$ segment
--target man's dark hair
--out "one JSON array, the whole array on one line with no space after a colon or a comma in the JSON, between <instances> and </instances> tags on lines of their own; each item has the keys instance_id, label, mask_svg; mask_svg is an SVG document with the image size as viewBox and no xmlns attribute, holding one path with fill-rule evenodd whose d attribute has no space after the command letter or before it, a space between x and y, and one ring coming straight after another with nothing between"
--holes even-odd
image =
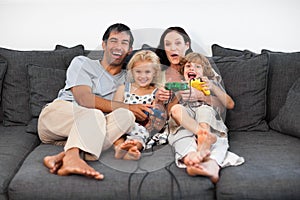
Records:
<instances>
[{"instance_id":1,"label":"man's dark hair","mask_svg":"<svg viewBox=\"0 0 300 200\"><path fill-rule=\"evenodd\" d=\"M130 37L129 46L132 47L134 39L131 31L129 27L121 23L118 23L114 24L109 27L108 28L105 32L102 39L104 42L108 42L107 41L109 37L111 32L118 32L118 33L122 32L126 32Z\"/></svg>"}]
</instances>

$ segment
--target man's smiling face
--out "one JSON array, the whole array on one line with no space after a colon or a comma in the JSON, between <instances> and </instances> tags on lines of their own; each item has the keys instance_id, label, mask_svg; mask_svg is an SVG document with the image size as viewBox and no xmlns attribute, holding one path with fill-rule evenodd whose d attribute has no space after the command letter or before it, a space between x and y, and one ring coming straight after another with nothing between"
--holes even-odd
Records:
<instances>
[{"instance_id":1,"label":"man's smiling face","mask_svg":"<svg viewBox=\"0 0 300 200\"><path fill-rule=\"evenodd\" d=\"M125 32L111 32L111 33L107 41L102 43L105 58L108 64L112 66L118 66L122 65L125 58L131 51L130 42L130 36Z\"/></svg>"}]
</instances>

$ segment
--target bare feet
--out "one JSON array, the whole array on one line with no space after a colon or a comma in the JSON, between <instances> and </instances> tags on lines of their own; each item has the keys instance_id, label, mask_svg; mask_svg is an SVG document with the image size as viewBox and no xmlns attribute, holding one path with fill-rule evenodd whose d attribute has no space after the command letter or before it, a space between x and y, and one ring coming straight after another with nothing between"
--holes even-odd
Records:
<instances>
[{"instance_id":1,"label":"bare feet","mask_svg":"<svg viewBox=\"0 0 300 200\"><path fill-rule=\"evenodd\" d=\"M217 139L216 135L211 133L210 130L210 126L205 123L200 123L200 128L197 133L197 151L202 152L206 152L204 151L210 150L211 146L211 145L215 143Z\"/></svg>"},{"instance_id":2,"label":"bare feet","mask_svg":"<svg viewBox=\"0 0 300 200\"><path fill-rule=\"evenodd\" d=\"M60 153L52 156L46 156L44 159L44 165L48 168L49 168L50 173L56 174L58 169L61 167L63 158L65 155L65 153L63 152Z\"/></svg>"},{"instance_id":3,"label":"bare feet","mask_svg":"<svg viewBox=\"0 0 300 200\"><path fill-rule=\"evenodd\" d=\"M139 150L138 145L139 147L139 142L135 140L127 140L115 147L115 158L119 159L130 160L136 160L140 159L141 153Z\"/></svg>"},{"instance_id":4,"label":"bare feet","mask_svg":"<svg viewBox=\"0 0 300 200\"><path fill-rule=\"evenodd\" d=\"M220 168L216 162L217 161L211 160L213 159L208 159L208 160L199 164L199 166L187 166L187 173L191 176L195 176L200 175L209 177L210 179L213 183L217 183L219 179L219 172Z\"/></svg>"},{"instance_id":5,"label":"bare feet","mask_svg":"<svg viewBox=\"0 0 300 200\"><path fill-rule=\"evenodd\" d=\"M210 151L208 150L206 150L202 152L189 152L183 159L184 164L187 166L198 166L204 159L209 157L210 155Z\"/></svg>"},{"instance_id":6,"label":"bare feet","mask_svg":"<svg viewBox=\"0 0 300 200\"><path fill-rule=\"evenodd\" d=\"M105 177L93 168L88 165L85 161L80 158L79 153L79 149L75 148L72 149L70 149L64 153L66 154L65 155L62 160L62 164L60 168L57 170L57 174L62 176L66 176L71 174L75 174L82 175L93 178L99 180L101 180Z\"/></svg>"}]
</instances>

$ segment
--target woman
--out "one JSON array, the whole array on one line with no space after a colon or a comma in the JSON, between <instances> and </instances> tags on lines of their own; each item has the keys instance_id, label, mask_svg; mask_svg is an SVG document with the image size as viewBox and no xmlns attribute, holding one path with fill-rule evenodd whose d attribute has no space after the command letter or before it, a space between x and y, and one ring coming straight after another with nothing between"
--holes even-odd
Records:
<instances>
[{"instance_id":1,"label":"woman","mask_svg":"<svg viewBox=\"0 0 300 200\"><path fill-rule=\"evenodd\" d=\"M197 141L196 141L193 133L185 129L181 129L169 135L169 142L175 150L176 165L179 167L186 168L188 174L192 176L201 175L209 177L212 182L215 183L219 180L219 172L220 168L230 165L238 165L243 163L244 159L228 151L228 140L216 140L209 151L203 152L197 150ZM156 53L160 58L163 65L162 69L164 69L162 75L163 85L167 82L182 82L183 78L179 71L182 66L180 62L185 55L192 52L191 45L191 39L182 27L171 27L166 29L162 35ZM201 101L216 108L221 113L226 110L224 105L214 95L206 96L200 91L192 87L189 89L191 90L179 91L181 99L186 102ZM171 101L173 95L169 91L162 87L157 91L157 98L162 101ZM214 71L213 71L218 81L221 81L221 77Z\"/></svg>"}]
</instances>

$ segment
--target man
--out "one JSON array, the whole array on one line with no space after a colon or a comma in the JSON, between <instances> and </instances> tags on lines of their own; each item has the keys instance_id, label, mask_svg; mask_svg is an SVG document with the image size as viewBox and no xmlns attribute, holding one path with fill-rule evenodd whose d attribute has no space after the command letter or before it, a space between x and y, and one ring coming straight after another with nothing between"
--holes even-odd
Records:
<instances>
[{"instance_id":1,"label":"man","mask_svg":"<svg viewBox=\"0 0 300 200\"><path fill-rule=\"evenodd\" d=\"M136 118L141 120L145 120L146 116L143 111L151 112L147 105L127 105L120 102L115 102L111 101L117 87L125 82L125 72L122 68L126 56L132 51L133 37L129 27L123 24L118 23L110 26L103 35L102 42L104 52L102 60L92 60L84 56L75 57L72 61L67 71L66 86L58 93L58 98L44 108L41 113L39 118L38 129L39 137L43 143L54 144L64 144L64 151L54 156L45 156L44 163L51 173L62 175L77 174L86 176L101 180L104 176L86 163L85 160L98 160L102 151L109 148L120 137L131 129Z\"/></svg>"}]
</instances>

